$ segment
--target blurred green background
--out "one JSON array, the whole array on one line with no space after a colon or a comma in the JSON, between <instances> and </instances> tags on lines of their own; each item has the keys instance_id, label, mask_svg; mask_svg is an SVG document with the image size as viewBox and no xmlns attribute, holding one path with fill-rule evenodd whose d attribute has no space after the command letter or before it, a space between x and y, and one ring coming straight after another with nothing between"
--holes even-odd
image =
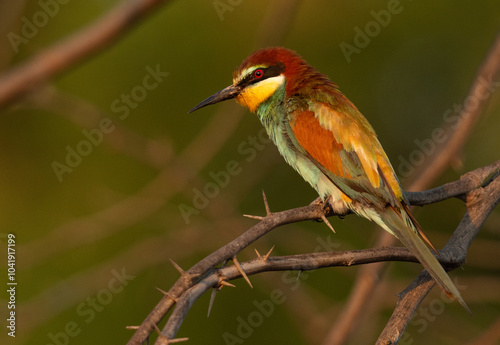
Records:
<instances>
[{"instance_id":1,"label":"blurred green background","mask_svg":"<svg viewBox=\"0 0 500 345\"><path fill-rule=\"evenodd\" d=\"M180 275L167 260L171 258L186 269L256 223L241 214L264 214L260 190L265 189L272 211L307 205L317 195L279 156L275 148L262 137L260 121L232 101L187 115L187 111L211 94L230 84L232 70L255 49L275 43L298 51L311 64L332 78L373 124L397 172L407 177L401 162L419 150L417 142L430 138L433 130L443 125L444 113L463 103L477 70L500 28L500 1L401 1L385 26L380 25L363 48L346 58L340 44L355 45L356 27L363 30L390 1L306 1L300 2L183 0L161 7L113 46L69 70L25 98L0 110L0 208L1 256L6 258L6 233L16 234L17 319L16 340L10 338L2 325L0 342L22 344L77 344L124 343L134 334L124 326L140 324L162 296L154 287L168 290ZM295 281L296 272L273 272L251 277L254 290L238 279L235 288L224 288L217 296L212 313L207 320L208 294L195 303L177 336L190 338L189 344L228 343L258 343L321 344L328 331L342 316L341 311L360 267L316 270ZM470 318L457 303L445 303L436 287L426 299L400 343L471 344L500 318L500 265L499 236L500 211L497 206L470 249L466 266L452 273L475 317ZM110 11L119 2L94 0L59 4L58 11L25 42L13 44L12 38L44 11L44 0L0 4L0 67L4 72ZM255 257L253 247L264 253L275 244L274 256L321 251L370 248L381 230L353 215L344 220L332 219L335 235L323 224L310 222L278 228L239 255L240 262ZM386 271L349 344L369 344L374 342L388 320L399 293L422 269L418 264L394 263ZM500 94L494 89L487 110L476 126L459 161L434 183L433 187L458 178L461 174L498 160L500 144ZM463 204L456 199L418 209L416 216L436 247L442 247L464 214ZM266 300L278 288L286 299L247 333L241 334L240 323L258 310L255 304ZM8 294L1 293L0 325L6 324ZM7 259L0 260L2 282L7 278ZM209 192L204 203L196 195ZM229 174L227 163L238 166ZM66 157L74 149L80 157ZM94 145L84 144L91 135ZM213 176L229 177L222 182Z\"/></svg>"}]
</instances>

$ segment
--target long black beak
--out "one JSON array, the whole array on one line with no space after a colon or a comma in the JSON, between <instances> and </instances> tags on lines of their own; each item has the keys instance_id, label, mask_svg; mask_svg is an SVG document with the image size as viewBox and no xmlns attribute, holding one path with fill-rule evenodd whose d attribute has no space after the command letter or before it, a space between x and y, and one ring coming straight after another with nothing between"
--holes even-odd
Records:
<instances>
[{"instance_id":1,"label":"long black beak","mask_svg":"<svg viewBox=\"0 0 500 345\"><path fill-rule=\"evenodd\" d=\"M187 113L191 113L203 107L217 103L226 100L234 98L239 94L241 90L239 86L231 85L213 95L209 97L193 108Z\"/></svg>"}]
</instances>

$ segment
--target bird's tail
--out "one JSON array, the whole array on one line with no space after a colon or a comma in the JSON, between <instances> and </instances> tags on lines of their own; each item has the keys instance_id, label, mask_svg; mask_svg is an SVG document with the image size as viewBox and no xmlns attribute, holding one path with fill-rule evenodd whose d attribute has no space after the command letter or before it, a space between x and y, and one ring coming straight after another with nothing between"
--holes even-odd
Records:
<instances>
[{"instance_id":1,"label":"bird's tail","mask_svg":"<svg viewBox=\"0 0 500 345\"><path fill-rule=\"evenodd\" d=\"M382 214L379 214L380 218L373 220L379 225L387 231L393 234L416 256L420 262L434 279L449 296L454 298L470 313L471 313L460 293L444 269L423 240L424 240L432 246L423 233L420 227L409 211L404 209L398 209L388 206Z\"/></svg>"}]
</instances>

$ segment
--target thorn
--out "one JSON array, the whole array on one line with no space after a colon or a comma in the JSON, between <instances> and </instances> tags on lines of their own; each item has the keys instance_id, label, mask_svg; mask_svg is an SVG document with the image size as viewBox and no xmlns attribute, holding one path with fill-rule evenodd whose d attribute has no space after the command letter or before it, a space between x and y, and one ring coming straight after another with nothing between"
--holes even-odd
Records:
<instances>
[{"instance_id":1,"label":"thorn","mask_svg":"<svg viewBox=\"0 0 500 345\"><path fill-rule=\"evenodd\" d=\"M252 289L253 287L247 275L244 271L236 257L236 256L232 258L232 259L236 267L239 272L249 285Z\"/></svg>"},{"instance_id":2,"label":"thorn","mask_svg":"<svg viewBox=\"0 0 500 345\"><path fill-rule=\"evenodd\" d=\"M167 297L174 301L175 302L177 302L177 299L173 297L167 292L158 287L155 288Z\"/></svg>"},{"instance_id":3,"label":"thorn","mask_svg":"<svg viewBox=\"0 0 500 345\"><path fill-rule=\"evenodd\" d=\"M216 294L220 288L216 287L212 289L211 297L210 298L209 305L208 309L207 318L209 317L212 309Z\"/></svg>"},{"instance_id":4,"label":"thorn","mask_svg":"<svg viewBox=\"0 0 500 345\"><path fill-rule=\"evenodd\" d=\"M259 259L260 258L262 257L256 248L254 248L255 251Z\"/></svg>"},{"instance_id":5,"label":"thorn","mask_svg":"<svg viewBox=\"0 0 500 345\"><path fill-rule=\"evenodd\" d=\"M219 290L224 286L236 287L236 286L230 283L226 280L228 278L222 274L220 273L222 272L218 271L218 277L219 277L217 286L214 288L218 288L216 289Z\"/></svg>"},{"instance_id":6,"label":"thorn","mask_svg":"<svg viewBox=\"0 0 500 345\"><path fill-rule=\"evenodd\" d=\"M160 338L165 338L166 340L166 338L162 333L161 331L156 324L157 323L152 324L154 325L154 327ZM168 340L167 338L167 342L168 344Z\"/></svg>"},{"instance_id":7,"label":"thorn","mask_svg":"<svg viewBox=\"0 0 500 345\"><path fill-rule=\"evenodd\" d=\"M192 281L195 278L200 276L200 274L199 273L195 274L191 273L187 273L175 262L170 258L169 259L170 261L176 270L181 273L181 276L188 281Z\"/></svg>"},{"instance_id":8,"label":"thorn","mask_svg":"<svg viewBox=\"0 0 500 345\"><path fill-rule=\"evenodd\" d=\"M262 190L263 199L266 211L266 217L251 215L243 214L243 216L249 218L253 219L260 220L260 221L264 219L272 213L270 210L270 208L264 190Z\"/></svg>"},{"instance_id":9,"label":"thorn","mask_svg":"<svg viewBox=\"0 0 500 345\"><path fill-rule=\"evenodd\" d=\"M262 220L266 217L251 215L243 214L243 216L251 219Z\"/></svg>"},{"instance_id":10,"label":"thorn","mask_svg":"<svg viewBox=\"0 0 500 345\"><path fill-rule=\"evenodd\" d=\"M126 326L126 329L132 330L136 330L139 329L140 326Z\"/></svg>"},{"instance_id":11,"label":"thorn","mask_svg":"<svg viewBox=\"0 0 500 345\"><path fill-rule=\"evenodd\" d=\"M219 273L219 279L218 284L217 286L213 288L210 299L207 317L208 318L212 309L215 298L216 293L220 290L221 290L223 286L227 286L234 287L236 286L226 281L226 277L222 275L219 270L218 275Z\"/></svg>"},{"instance_id":12,"label":"thorn","mask_svg":"<svg viewBox=\"0 0 500 345\"><path fill-rule=\"evenodd\" d=\"M228 282L224 280L222 280L218 283L223 286L236 287L235 285Z\"/></svg>"},{"instance_id":13,"label":"thorn","mask_svg":"<svg viewBox=\"0 0 500 345\"><path fill-rule=\"evenodd\" d=\"M161 339L161 343L166 345L171 344L187 341L190 339L186 337L184 338L179 338L169 339L161 333L161 332L156 324L154 324L154 326L156 330L159 334L159 339Z\"/></svg>"},{"instance_id":14,"label":"thorn","mask_svg":"<svg viewBox=\"0 0 500 345\"><path fill-rule=\"evenodd\" d=\"M271 213L267 198L265 193L263 189L262 192L262 193L265 206L266 212L266 216L269 216Z\"/></svg>"},{"instance_id":15,"label":"thorn","mask_svg":"<svg viewBox=\"0 0 500 345\"><path fill-rule=\"evenodd\" d=\"M325 215L322 215L321 218L326 225L334 232L332 233L336 233L333 227L328 220Z\"/></svg>"},{"instance_id":16,"label":"thorn","mask_svg":"<svg viewBox=\"0 0 500 345\"><path fill-rule=\"evenodd\" d=\"M271 253L275 247L275 245L273 245L271 249L267 252L265 256L263 257L264 261L267 261Z\"/></svg>"},{"instance_id":17,"label":"thorn","mask_svg":"<svg viewBox=\"0 0 500 345\"><path fill-rule=\"evenodd\" d=\"M185 271L175 262L170 258L169 259L172 264L176 269L178 271L182 274L180 275L184 275Z\"/></svg>"}]
</instances>

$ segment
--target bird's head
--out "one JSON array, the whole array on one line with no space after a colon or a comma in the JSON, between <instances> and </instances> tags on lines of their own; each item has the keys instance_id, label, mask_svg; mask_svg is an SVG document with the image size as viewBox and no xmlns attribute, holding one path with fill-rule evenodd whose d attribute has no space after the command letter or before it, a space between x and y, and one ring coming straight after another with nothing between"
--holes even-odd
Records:
<instances>
[{"instance_id":1,"label":"bird's head","mask_svg":"<svg viewBox=\"0 0 500 345\"><path fill-rule=\"evenodd\" d=\"M209 97L189 111L190 113L203 107L236 97L237 102L246 107L252 112L256 112L259 106L275 93L281 86L285 85L287 95L293 94L293 88L300 84L296 82L313 69L295 52L285 48L275 47L258 50L245 59L242 63L233 73L233 84L213 95Z\"/></svg>"}]
</instances>

